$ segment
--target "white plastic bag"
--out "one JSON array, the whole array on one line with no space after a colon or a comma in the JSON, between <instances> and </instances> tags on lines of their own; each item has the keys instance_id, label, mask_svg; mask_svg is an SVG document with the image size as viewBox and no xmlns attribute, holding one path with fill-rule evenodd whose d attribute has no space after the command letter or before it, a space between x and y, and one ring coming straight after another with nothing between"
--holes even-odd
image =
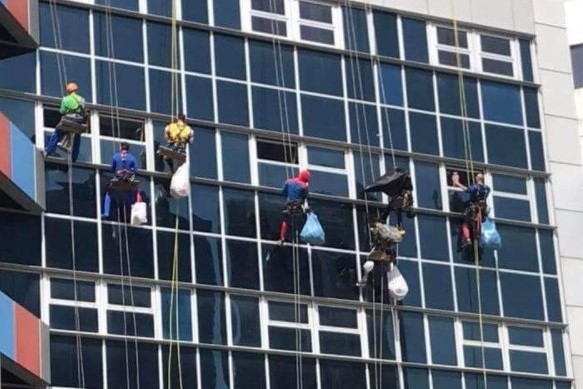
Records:
<instances>
[{"instance_id":1,"label":"white plastic bag","mask_svg":"<svg viewBox=\"0 0 583 389\"><path fill-rule=\"evenodd\" d=\"M145 202L137 202L132 205L131 210L131 225L139 225L147 223L147 206Z\"/></svg>"},{"instance_id":2,"label":"white plastic bag","mask_svg":"<svg viewBox=\"0 0 583 389\"><path fill-rule=\"evenodd\" d=\"M187 197L190 192L190 181L188 164L184 162L177 170L174 174L172 178L170 188L170 192L171 196L175 198L182 197Z\"/></svg>"},{"instance_id":3,"label":"white plastic bag","mask_svg":"<svg viewBox=\"0 0 583 389\"><path fill-rule=\"evenodd\" d=\"M394 299L399 301L404 299L408 293L408 286L406 281L398 269L396 265L393 265L391 271L387 274L388 282L388 288L390 296Z\"/></svg>"}]
</instances>

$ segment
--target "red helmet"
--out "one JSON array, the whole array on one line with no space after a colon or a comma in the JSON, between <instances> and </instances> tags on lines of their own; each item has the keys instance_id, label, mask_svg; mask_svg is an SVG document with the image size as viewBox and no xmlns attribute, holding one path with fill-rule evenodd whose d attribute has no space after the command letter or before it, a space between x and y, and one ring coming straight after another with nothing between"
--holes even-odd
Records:
<instances>
[{"instance_id":1,"label":"red helmet","mask_svg":"<svg viewBox=\"0 0 583 389\"><path fill-rule=\"evenodd\" d=\"M299 173L297 177L299 181L306 183L310 182L311 174L307 169L305 170L301 170Z\"/></svg>"}]
</instances>

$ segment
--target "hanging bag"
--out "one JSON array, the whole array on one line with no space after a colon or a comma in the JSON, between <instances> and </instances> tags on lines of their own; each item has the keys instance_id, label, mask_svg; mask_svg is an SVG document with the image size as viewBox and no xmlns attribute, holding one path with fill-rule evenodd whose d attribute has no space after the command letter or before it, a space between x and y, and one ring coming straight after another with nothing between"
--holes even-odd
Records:
<instances>
[{"instance_id":1,"label":"hanging bag","mask_svg":"<svg viewBox=\"0 0 583 389\"><path fill-rule=\"evenodd\" d=\"M177 170L174 174L171 181L170 189L170 193L172 197L176 198L183 197L187 197L190 192L190 183L189 170L188 165L184 162Z\"/></svg>"},{"instance_id":2,"label":"hanging bag","mask_svg":"<svg viewBox=\"0 0 583 389\"><path fill-rule=\"evenodd\" d=\"M313 212L308 213L306 222L300 233L300 238L303 242L312 244L313 245L321 245L325 243L325 234L323 229L317 218L316 214Z\"/></svg>"},{"instance_id":3,"label":"hanging bag","mask_svg":"<svg viewBox=\"0 0 583 389\"><path fill-rule=\"evenodd\" d=\"M497 250L501 249L501 237L499 233L496 228L494 221L490 219L486 219L482 224L481 230L480 243L482 247Z\"/></svg>"},{"instance_id":4,"label":"hanging bag","mask_svg":"<svg viewBox=\"0 0 583 389\"><path fill-rule=\"evenodd\" d=\"M393 265L391 271L387 273L389 295L394 299L398 301L403 300L407 296L409 288L405 279L398 269L396 265Z\"/></svg>"},{"instance_id":5,"label":"hanging bag","mask_svg":"<svg viewBox=\"0 0 583 389\"><path fill-rule=\"evenodd\" d=\"M147 223L147 207L146 203L142 201L142 198L138 191L136 202L131 206L131 225L141 225Z\"/></svg>"}]
</instances>

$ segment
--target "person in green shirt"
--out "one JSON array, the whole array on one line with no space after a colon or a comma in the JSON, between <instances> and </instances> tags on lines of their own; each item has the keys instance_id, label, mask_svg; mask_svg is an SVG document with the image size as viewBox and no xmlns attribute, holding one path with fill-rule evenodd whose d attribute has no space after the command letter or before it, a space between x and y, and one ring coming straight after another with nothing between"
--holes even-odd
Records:
<instances>
[{"instance_id":1,"label":"person in green shirt","mask_svg":"<svg viewBox=\"0 0 583 389\"><path fill-rule=\"evenodd\" d=\"M85 124L86 120L85 101L83 97L78 94L78 84L71 82L66 85L67 95L63 97L59 111L62 116L61 121L66 123L67 121L79 124ZM79 134L70 134L56 128L55 130L49 139L45 148L45 157L54 153L60 141L66 136L70 136L74 138L71 152L73 161L77 160L81 138ZM64 143L70 143L65 138Z\"/></svg>"}]
</instances>

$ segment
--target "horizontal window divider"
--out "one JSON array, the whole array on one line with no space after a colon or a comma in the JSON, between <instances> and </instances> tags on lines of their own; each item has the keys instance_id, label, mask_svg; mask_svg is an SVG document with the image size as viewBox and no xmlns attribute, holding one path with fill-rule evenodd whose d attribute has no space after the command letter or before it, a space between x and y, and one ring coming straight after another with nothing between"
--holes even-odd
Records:
<instances>
[{"instance_id":1,"label":"horizontal window divider","mask_svg":"<svg viewBox=\"0 0 583 389\"><path fill-rule=\"evenodd\" d=\"M514 345L510 343L507 348L511 351L521 351L537 353L546 353L547 351L544 346L537 347L535 346L515 345Z\"/></svg>"},{"instance_id":2,"label":"horizontal window divider","mask_svg":"<svg viewBox=\"0 0 583 389\"><path fill-rule=\"evenodd\" d=\"M463 339L462 342L463 346L481 347L490 348L502 349L503 347L501 343L491 342L486 341L482 342L478 340L471 340Z\"/></svg>"},{"instance_id":3,"label":"horizontal window divider","mask_svg":"<svg viewBox=\"0 0 583 389\"><path fill-rule=\"evenodd\" d=\"M99 304L96 302L79 301L75 302L74 300L58 299L50 298L49 301L49 305L62 306L73 307L84 308L95 309L99 309Z\"/></svg>"},{"instance_id":4,"label":"horizontal window divider","mask_svg":"<svg viewBox=\"0 0 583 389\"><path fill-rule=\"evenodd\" d=\"M49 218L52 219L57 219L70 221L70 220L90 223L97 224L98 220L94 218L90 218L79 216L73 216L66 214L62 214L46 212L45 211L44 215Z\"/></svg>"},{"instance_id":5,"label":"horizontal window divider","mask_svg":"<svg viewBox=\"0 0 583 389\"><path fill-rule=\"evenodd\" d=\"M281 91L284 92L295 93L298 91L294 88L291 88L277 85L267 84L257 82L253 81L248 82L250 83L251 87L258 87L266 89ZM291 83L291 80L286 83ZM283 83L282 79L280 82ZM328 95L324 95L322 96L326 96Z\"/></svg>"},{"instance_id":6,"label":"horizontal window divider","mask_svg":"<svg viewBox=\"0 0 583 389\"><path fill-rule=\"evenodd\" d=\"M513 199L528 201L530 201L530 199L529 195L520 194L505 192L501 192L497 191L494 189L492 193L494 197L506 198Z\"/></svg>"},{"instance_id":7,"label":"horizontal window divider","mask_svg":"<svg viewBox=\"0 0 583 389\"><path fill-rule=\"evenodd\" d=\"M308 323L303 323L289 322L272 320L268 320L267 325L269 326L281 328L298 329L307 330L311 330L312 326L312 324Z\"/></svg>"},{"instance_id":8,"label":"horizontal window divider","mask_svg":"<svg viewBox=\"0 0 583 389\"><path fill-rule=\"evenodd\" d=\"M155 313L154 309L152 308L137 307L129 305L106 304L104 308L106 311L117 312L123 312L133 314L145 314L154 315ZM132 301L131 300L128 296L128 300Z\"/></svg>"},{"instance_id":9,"label":"horizontal window divider","mask_svg":"<svg viewBox=\"0 0 583 389\"><path fill-rule=\"evenodd\" d=\"M320 325L316 328L320 331L331 332L341 334L358 335L362 334L360 330L356 328L352 328L340 327L324 325Z\"/></svg>"}]
</instances>

